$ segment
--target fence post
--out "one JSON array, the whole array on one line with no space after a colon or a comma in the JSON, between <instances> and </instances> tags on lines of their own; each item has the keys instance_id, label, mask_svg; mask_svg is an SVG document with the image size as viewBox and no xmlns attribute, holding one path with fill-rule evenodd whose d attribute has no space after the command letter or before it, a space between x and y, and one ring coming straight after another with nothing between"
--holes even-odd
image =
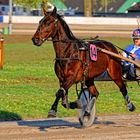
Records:
<instances>
[{"instance_id":1,"label":"fence post","mask_svg":"<svg viewBox=\"0 0 140 140\"><path fill-rule=\"evenodd\" d=\"M4 68L3 67L3 55L4 43L4 39L2 38L0 38L0 69Z\"/></svg>"}]
</instances>

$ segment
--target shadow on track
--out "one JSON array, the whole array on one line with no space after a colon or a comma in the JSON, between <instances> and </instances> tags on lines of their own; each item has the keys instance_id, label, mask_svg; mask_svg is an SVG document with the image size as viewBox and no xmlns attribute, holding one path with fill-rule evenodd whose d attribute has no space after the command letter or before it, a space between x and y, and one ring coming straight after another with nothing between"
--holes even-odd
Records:
<instances>
[{"instance_id":1,"label":"shadow on track","mask_svg":"<svg viewBox=\"0 0 140 140\"><path fill-rule=\"evenodd\" d=\"M4 111L0 110L0 121L15 121L22 120L21 116L17 114L12 112Z\"/></svg>"},{"instance_id":2,"label":"shadow on track","mask_svg":"<svg viewBox=\"0 0 140 140\"><path fill-rule=\"evenodd\" d=\"M19 126L26 126L33 127L37 127L41 130L39 131L42 131L47 128L54 128L56 129L61 128L72 127L77 128L81 128L81 124L80 126L79 122L74 122L58 118L58 119L56 118L54 119L41 120L27 121L19 121L17 122Z\"/></svg>"},{"instance_id":3,"label":"shadow on track","mask_svg":"<svg viewBox=\"0 0 140 140\"><path fill-rule=\"evenodd\" d=\"M78 129L81 128L82 128L79 122L78 121L76 122L65 119L55 118L51 119L43 120L23 121L19 121L17 122L19 126L25 126L34 127L38 127L40 131L45 131L46 128L50 128L54 129L65 128L73 127ZM101 125L99 124L110 125L115 124L114 122L110 121L98 121L97 117L93 125Z\"/></svg>"}]
</instances>

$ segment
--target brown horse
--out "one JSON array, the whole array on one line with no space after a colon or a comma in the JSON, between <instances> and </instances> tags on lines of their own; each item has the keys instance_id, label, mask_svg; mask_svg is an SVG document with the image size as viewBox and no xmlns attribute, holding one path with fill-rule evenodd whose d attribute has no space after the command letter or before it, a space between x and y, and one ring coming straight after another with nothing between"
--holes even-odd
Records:
<instances>
[{"instance_id":1,"label":"brown horse","mask_svg":"<svg viewBox=\"0 0 140 140\"><path fill-rule=\"evenodd\" d=\"M55 71L57 76L59 80L60 88L57 92L56 94L56 98L50 110L48 115L51 116L56 116L57 108L59 100L62 98L62 104L65 108L69 105L70 108L74 108L78 106L77 105L76 102L69 104L67 104L67 97L69 88L74 84L83 81L87 87L89 91L90 95L97 98L99 94L94 84L94 78L98 76L104 72L105 71L107 71L112 80L114 81L119 88L123 96L126 103L126 105L129 111L133 111L135 109L134 105L130 102L127 92L126 86L123 80L122 79L122 74L121 61L118 59L104 53L100 51L98 51L98 57L97 61L91 61L87 56L87 52L89 51L80 51L85 47L87 47L87 44L74 36L70 30L68 26L64 20L57 12L56 7L52 12L48 12L44 10L44 14L45 16L40 20L38 28L32 39L34 45L41 46L41 44L51 37L52 39L55 52L56 56L55 63ZM118 52L112 43L102 40L94 40L88 43L92 43L96 46L118 54Z\"/></svg>"}]
</instances>

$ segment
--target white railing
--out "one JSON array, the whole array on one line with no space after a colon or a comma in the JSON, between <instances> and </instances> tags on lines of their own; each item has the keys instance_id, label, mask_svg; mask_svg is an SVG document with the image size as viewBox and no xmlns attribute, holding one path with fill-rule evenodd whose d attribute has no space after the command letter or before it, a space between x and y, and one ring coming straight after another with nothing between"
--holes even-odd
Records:
<instances>
[{"instance_id":1,"label":"white railing","mask_svg":"<svg viewBox=\"0 0 140 140\"><path fill-rule=\"evenodd\" d=\"M137 18L123 18L125 17L120 18L116 17L64 17L64 18L68 24L89 24L104 25L102 24L106 25L110 24L111 25L137 25ZM12 18L12 22L15 23L38 23L39 21L42 17L40 16L13 16ZM9 19L9 17L7 16L3 16L3 21L4 23L8 23Z\"/></svg>"}]
</instances>

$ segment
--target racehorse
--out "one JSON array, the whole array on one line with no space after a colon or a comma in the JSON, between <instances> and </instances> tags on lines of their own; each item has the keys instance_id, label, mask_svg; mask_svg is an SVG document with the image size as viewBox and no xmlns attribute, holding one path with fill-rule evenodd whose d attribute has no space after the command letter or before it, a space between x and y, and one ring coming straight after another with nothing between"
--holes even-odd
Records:
<instances>
[{"instance_id":1,"label":"racehorse","mask_svg":"<svg viewBox=\"0 0 140 140\"><path fill-rule=\"evenodd\" d=\"M99 93L96 88L94 82L94 78L100 75L105 71L107 71L110 77L115 83L119 88L121 93L122 93L124 99L128 110L130 111L134 111L135 107L131 101L130 103L130 101L126 87L126 86L122 78L122 73L121 60L118 59L114 57L104 53L100 51L97 51L97 61L93 61L87 57L87 52L89 51L81 51L82 48L89 46L86 44L91 44L91 43L100 48L102 48L114 53L118 54L117 50L113 44L107 41L103 40L91 41L87 43L84 40L83 42L79 39L74 36L67 24L62 17L58 14L57 13L57 9L54 7L53 11L49 12L47 12L44 8L44 17L40 20L39 25L32 39L34 45L41 46L48 38L52 38L52 40L55 52L56 57L55 60L55 72L59 80L59 83L60 87L56 93L56 97L54 103L53 103L49 112L48 115L49 116L55 117L57 112L57 108L59 100L62 99L62 104L64 107L77 108L79 103L75 102L74 102L70 104L67 103L68 93L69 88L74 84L78 83L82 81L84 83L88 90L91 96L97 98L99 94Z\"/></svg>"}]
</instances>

